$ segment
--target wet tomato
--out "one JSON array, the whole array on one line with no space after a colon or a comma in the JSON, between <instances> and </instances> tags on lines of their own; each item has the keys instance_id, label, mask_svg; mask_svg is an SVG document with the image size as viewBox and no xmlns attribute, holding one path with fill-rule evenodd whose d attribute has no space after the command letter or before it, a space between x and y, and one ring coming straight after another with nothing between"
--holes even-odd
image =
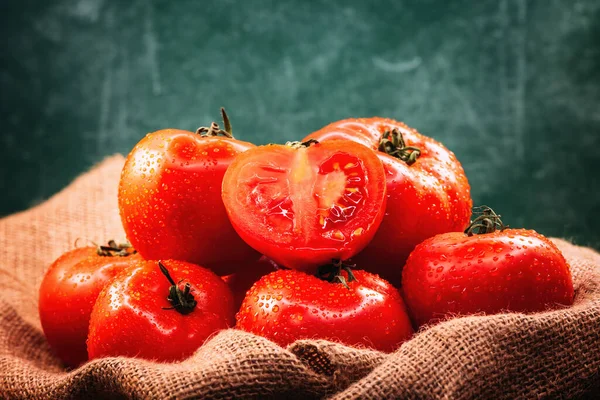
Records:
<instances>
[{"instance_id":1,"label":"wet tomato","mask_svg":"<svg viewBox=\"0 0 600 400\"><path fill-rule=\"evenodd\" d=\"M356 280L348 279L347 287L340 283L332 283L296 270L279 270L264 277L253 286L248 293L237 316L237 328L268 338L282 346L286 346L299 339L325 339L339 342L352 346L373 348L382 351L391 352L398 348L402 342L410 338L413 332L403 301L398 291L389 283L376 275L361 270L353 271Z\"/></svg>"},{"instance_id":2,"label":"wet tomato","mask_svg":"<svg viewBox=\"0 0 600 400\"><path fill-rule=\"evenodd\" d=\"M408 256L417 244L430 237L440 233L464 230L470 221L472 203L469 184L463 169L455 155L436 140L422 135L415 130L398 121L380 118L346 119L332 123L306 137L304 140L315 139L322 142L341 139L352 140L375 149L384 166L387 185L387 206L385 216L374 238L368 246L353 259L358 268L363 268L379 274L394 284L400 284L402 268Z\"/></svg>"},{"instance_id":3,"label":"wet tomato","mask_svg":"<svg viewBox=\"0 0 600 400\"><path fill-rule=\"evenodd\" d=\"M173 361L185 359L190 356L204 343L207 338L222 329L233 326L235 313L231 291L223 281L211 271L197 265L180 261L168 260L164 261L139 261L115 277L101 292L92 311L87 346L90 359L109 356L124 356L137 357L159 361Z\"/></svg>"},{"instance_id":4,"label":"wet tomato","mask_svg":"<svg viewBox=\"0 0 600 400\"><path fill-rule=\"evenodd\" d=\"M350 141L329 141L324 143L291 143L287 145L270 145L253 148L239 155L227 171L223 180L222 196L231 222L242 238L255 249L284 267L313 271L322 264L330 263L332 259L346 259L356 254L369 243L380 223L385 210L386 188L383 168L375 153L366 147Z\"/></svg>"},{"instance_id":5,"label":"wet tomato","mask_svg":"<svg viewBox=\"0 0 600 400\"><path fill-rule=\"evenodd\" d=\"M177 259L199 264L212 269L219 275L231 274L242 264L257 260L260 256L237 235L228 219L220 194L222 179L227 168L237 155L253 147L251 143L243 142L232 138L228 121L225 114L226 130L220 130L214 122L210 129L202 128L196 133L172 129L162 130L149 134L136 145L127 158L120 180L118 201L121 217L128 239L145 259Z\"/></svg>"},{"instance_id":6,"label":"wet tomato","mask_svg":"<svg viewBox=\"0 0 600 400\"><path fill-rule=\"evenodd\" d=\"M44 277L39 290L39 314L44 333L51 347L60 359L68 366L75 367L87 360L86 340L92 308L101 290L112 278L141 257L127 245L119 245L112 241L107 246L97 247L81 247L67 252L58 258L49 268Z\"/></svg>"},{"instance_id":7,"label":"wet tomato","mask_svg":"<svg viewBox=\"0 0 600 400\"><path fill-rule=\"evenodd\" d=\"M485 207L466 233L448 233L435 236L418 245L409 257L403 272L402 288L407 304L416 323L420 325L431 323L453 316L479 313L492 314L505 311L534 312L562 305L572 305L574 291L569 266L559 249L548 239L532 230L504 228L496 213Z\"/></svg>"},{"instance_id":8,"label":"wet tomato","mask_svg":"<svg viewBox=\"0 0 600 400\"><path fill-rule=\"evenodd\" d=\"M235 309L238 310L247 292L255 282L259 280L263 276L275 271L278 267L276 263L264 256L257 261L247 265L242 266L238 272L234 274L223 276L222 278L232 291L234 298Z\"/></svg>"}]
</instances>

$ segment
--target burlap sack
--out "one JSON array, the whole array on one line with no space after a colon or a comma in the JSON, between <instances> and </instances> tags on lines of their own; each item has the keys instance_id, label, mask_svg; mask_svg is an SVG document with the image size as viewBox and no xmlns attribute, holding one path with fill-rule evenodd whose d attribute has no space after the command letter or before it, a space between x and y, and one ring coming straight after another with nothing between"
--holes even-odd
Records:
<instances>
[{"instance_id":1,"label":"burlap sack","mask_svg":"<svg viewBox=\"0 0 600 400\"><path fill-rule=\"evenodd\" d=\"M117 210L117 183L124 157L116 156L107 160L46 202L30 210L0 220L0 397L9 399L134 398L146 399L215 398L409 398L456 399L479 398L593 398L600 390L600 254L558 239L554 240L571 264L576 290L575 304L571 307L534 315L510 314L454 319L422 331L393 354L355 349L324 341L300 341L284 349L262 338L234 330L224 331L212 338L188 360L174 364L160 364L137 359L111 358L93 361L75 370L65 371L49 349L41 330L37 310L37 290L46 267L61 253L71 248L78 237L100 241L110 238L124 238Z\"/></svg>"}]
</instances>

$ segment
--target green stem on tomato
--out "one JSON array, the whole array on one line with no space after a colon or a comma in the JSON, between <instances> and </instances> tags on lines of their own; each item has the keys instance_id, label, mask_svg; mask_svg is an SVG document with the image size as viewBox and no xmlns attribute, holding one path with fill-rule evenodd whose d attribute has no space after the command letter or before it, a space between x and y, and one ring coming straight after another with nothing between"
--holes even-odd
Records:
<instances>
[{"instance_id":1,"label":"green stem on tomato","mask_svg":"<svg viewBox=\"0 0 600 400\"><path fill-rule=\"evenodd\" d=\"M318 269L317 276L321 279L325 280L332 283L337 281L343 285L348 289L350 289L348 285L349 282L357 281L351 269L357 266L354 264L348 264L338 259L333 259L331 264L327 264L319 267ZM344 270L347 274L348 278L346 279L342 273Z\"/></svg>"},{"instance_id":2,"label":"green stem on tomato","mask_svg":"<svg viewBox=\"0 0 600 400\"><path fill-rule=\"evenodd\" d=\"M414 164L421 154L421 150L419 148L412 146L406 146L402 133L399 129L395 128L391 131L387 131L383 133L379 143L378 150L386 153L405 162L409 165Z\"/></svg>"},{"instance_id":3,"label":"green stem on tomato","mask_svg":"<svg viewBox=\"0 0 600 400\"><path fill-rule=\"evenodd\" d=\"M501 231L509 227L504 224L500 218L501 216L497 214L489 206L480 206L478 207L474 207L474 214L479 214L464 231L469 237L475 234L485 234L494 232L497 230Z\"/></svg>"},{"instance_id":4,"label":"green stem on tomato","mask_svg":"<svg viewBox=\"0 0 600 400\"><path fill-rule=\"evenodd\" d=\"M191 291L191 285L189 282L184 284L184 289L182 290L175 281L174 281L165 265L160 261L157 262L161 271L165 276L171 285L169 288L169 294L167 299L173 307L162 308L168 310L173 309L183 315L191 313L196 307L197 303Z\"/></svg>"},{"instance_id":5,"label":"green stem on tomato","mask_svg":"<svg viewBox=\"0 0 600 400\"><path fill-rule=\"evenodd\" d=\"M232 127L228 116L223 107L221 107L221 114L223 119L224 129L220 129L219 125L215 122L211 123L210 127L200 127L196 130L196 134L207 137L220 136L218 135L224 136L228 138L234 138L232 134Z\"/></svg>"}]
</instances>

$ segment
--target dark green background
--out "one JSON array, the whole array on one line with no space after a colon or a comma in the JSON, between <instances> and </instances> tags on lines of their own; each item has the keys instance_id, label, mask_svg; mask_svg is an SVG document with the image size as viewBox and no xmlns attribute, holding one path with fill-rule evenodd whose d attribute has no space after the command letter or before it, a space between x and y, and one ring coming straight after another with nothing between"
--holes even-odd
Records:
<instances>
[{"instance_id":1,"label":"dark green background","mask_svg":"<svg viewBox=\"0 0 600 400\"><path fill-rule=\"evenodd\" d=\"M474 202L493 206L510 226L534 228L544 234L570 238L581 244L600 247L600 182L595 168L600 160L600 4L597 0L561 1L542 0L432 1L197 1L3 0L0 6L2 43L1 66L0 215L24 209L47 198L104 157L115 152L126 153L147 132L166 127L193 129L217 118L220 105L228 108L237 137L261 143L298 139L332 121L353 116L384 116L399 119L446 144L461 160L471 183Z\"/></svg>"}]
</instances>

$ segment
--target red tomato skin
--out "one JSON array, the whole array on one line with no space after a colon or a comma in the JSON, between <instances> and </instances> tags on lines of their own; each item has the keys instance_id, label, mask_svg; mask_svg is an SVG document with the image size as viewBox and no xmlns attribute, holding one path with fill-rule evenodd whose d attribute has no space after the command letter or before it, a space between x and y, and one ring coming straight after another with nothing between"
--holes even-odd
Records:
<instances>
[{"instance_id":1,"label":"red tomato skin","mask_svg":"<svg viewBox=\"0 0 600 400\"><path fill-rule=\"evenodd\" d=\"M556 245L548 239L532 230L518 229L506 229L491 233L469 236L463 233L448 233L435 236L418 245L410 256L403 271L402 288L405 300L415 321L419 326L436 322L453 315L466 315L478 313L493 314L505 311L524 312L537 312L560 305L572 305L574 292L569 265Z\"/></svg>"},{"instance_id":2,"label":"red tomato skin","mask_svg":"<svg viewBox=\"0 0 600 400\"><path fill-rule=\"evenodd\" d=\"M157 261L140 261L118 275L101 292L92 311L87 346L89 359L113 356L137 357L162 362L168 362L182 360L190 356L212 335L218 331L233 325L235 313L231 291L221 279L210 270L197 265L181 261L167 260L161 261L167 268L175 282L179 282L180 289L189 281L197 304L194 310L185 316L173 309L168 309L171 305L168 299L170 283L160 271Z\"/></svg>"},{"instance_id":3,"label":"red tomato skin","mask_svg":"<svg viewBox=\"0 0 600 400\"><path fill-rule=\"evenodd\" d=\"M349 289L338 283L330 283L296 270L280 270L263 277L250 289L237 316L237 328L265 337L284 347L300 339L327 339L358 347L368 347L387 352L395 351L402 342L410 338L413 331L404 303L397 289L376 275L363 271L353 271L358 281L348 282Z\"/></svg>"},{"instance_id":4,"label":"red tomato skin","mask_svg":"<svg viewBox=\"0 0 600 400\"><path fill-rule=\"evenodd\" d=\"M315 272L318 266L330 263L332 259L346 260L356 254L368 245L380 224L384 214L386 205L386 187L383 167L373 152L364 146L344 140L316 144L301 150L281 145L270 145L257 147L238 156L227 171L223 180L222 196L231 222L238 233L248 244L280 265L289 268L302 270L310 273ZM335 156L347 157L360 163L361 172L365 175L360 177L366 200L362 202L359 211L343 225L337 226L327 232L318 225L318 213L303 211L305 215L292 221L284 221L290 225L283 228L277 223L272 223L264 210L260 210L249 193L255 193L249 181L254 179L260 180L265 178L257 176L252 168L266 167L270 169L281 169L287 171L287 185L296 173L283 164L287 162L294 163L299 151L306 151L306 157L312 168L320 168ZM317 198L315 191L320 190L316 180L301 186L312 191L299 196L300 201ZM264 198L271 200L285 192L277 189L260 195ZM342 239L323 236L338 229L343 232ZM317 180L323 176L319 171Z\"/></svg>"},{"instance_id":5,"label":"red tomato skin","mask_svg":"<svg viewBox=\"0 0 600 400\"><path fill-rule=\"evenodd\" d=\"M279 267L275 262L264 256L262 256L259 260L240 269L237 273L221 277L228 286L234 297L235 310L238 311L246 295L247 291L251 288L254 283L264 276L279 269Z\"/></svg>"},{"instance_id":6,"label":"red tomato skin","mask_svg":"<svg viewBox=\"0 0 600 400\"><path fill-rule=\"evenodd\" d=\"M120 180L118 200L121 218L129 240L145 259L178 259L206 266L219 275L223 275L235 272L239 265L257 260L260 256L237 235L228 219L221 197L220 190L223 176L227 168L237 155L255 146L250 143L224 137L205 137L191 132L172 129L166 129L149 134L134 147L127 158Z\"/></svg>"},{"instance_id":7,"label":"red tomato skin","mask_svg":"<svg viewBox=\"0 0 600 400\"><path fill-rule=\"evenodd\" d=\"M81 247L67 252L60 256L49 268L44 277L39 290L39 311L40 319L44 333L51 347L64 364L70 367L76 367L87 360L86 342L91 312L94 304L101 290L112 278L141 257L137 254L133 254L126 257L98 255L96 247Z\"/></svg>"},{"instance_id":8,"label":"red tomato skin","mask_svg":"<svg viewBox=\"0 0 600 400\"><path fill-rule=\"evenodd\" d=\"M387 206L385 216L371 243L351 260L359 267L378 274L396 285L400 285L402 268L412 250L425 239L441 233L464 231L470 222L472 203L469 184L463 168L454 154L437 141L421 134L403 123L393 119L371 118L349 119L335 122L309 135L302 140L315 139L321 141L345 139L352 140L365 145L376 151L385 168L387 188ZM421 150L421 154L415 163L410 165L403 161L377 150L382 134L397 128L402 134L407 145L417 147Z\"/></svg>"}]
</instances>

